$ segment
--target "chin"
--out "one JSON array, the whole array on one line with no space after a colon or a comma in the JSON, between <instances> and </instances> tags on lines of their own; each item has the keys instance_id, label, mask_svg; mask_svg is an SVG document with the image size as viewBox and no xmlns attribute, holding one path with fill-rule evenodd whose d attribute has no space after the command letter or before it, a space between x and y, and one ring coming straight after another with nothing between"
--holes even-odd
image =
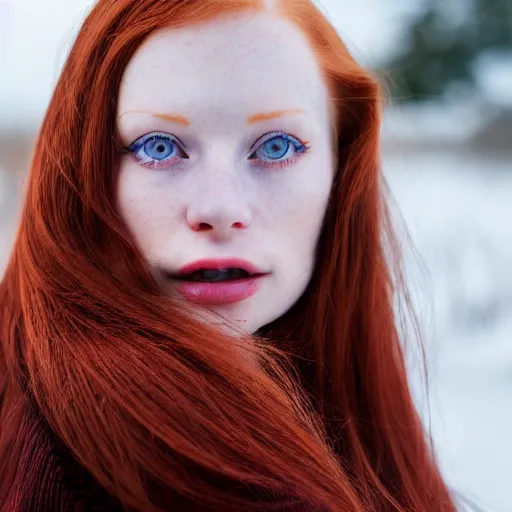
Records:
<instances>
[{"instance_id":1,"label":"chin","mask_svg":"<svg viewBox=\"0 0 512 512\"><path fill-rule=\"evenodd\" d=\"M254 315L248 314L247 307L240 303L236 304L213 306L206 308L216 313L239 329L240 327L245 333L252 334L256 332L260 328L263 323L257 319Z\"/></svg>"}]
</instances>

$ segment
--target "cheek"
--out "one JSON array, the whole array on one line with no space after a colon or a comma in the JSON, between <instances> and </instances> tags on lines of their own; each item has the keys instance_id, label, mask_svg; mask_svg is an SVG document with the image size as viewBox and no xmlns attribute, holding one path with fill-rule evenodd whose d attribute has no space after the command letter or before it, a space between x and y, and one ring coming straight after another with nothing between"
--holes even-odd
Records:
<instances>
[{"instance_id":1,"label":"cheek","mask_svg":"<svg viewBox=\"0 0 512 512\"><path fill-rule=\"evenodd\" d=\"M297 240L301 240L305 245L314 245L316 238L321 228L331 190L333 177L331 158L325 157L310 162L308 166L301 170L300 177L283 189L281 197L273 197L273 202L278 210L276 224L282 228Z\"/></svg>"},{"instance_id":2,"label":"cheek","mask_svg":"<svg viewBox=\"0 0 512 512\"><path fill-rule=\"evenodd\" d=\"M320 233L325 213L328 196L328 191L324 194L305 194L303 199L294 209L290 211L288 216L287 229L290 237L290 241L298 257L305 262L312 259Z\"/></svg>"},{"instance_id":3,"label":"cheek","mask_svg":"<svg viewBox=\"0 0 512 512\"><path fill-rule=\"evenodd\" d=\"M175 216L171 207L176 205L175 198L169 197L169 191L164 187L155 185L144 175L144 171L135 170L129 165L120 169L117 187L117 206L120 214L143 253L147 254L150 248L155 246L159 239L164 239L164 232L171 229Z\"/></svg>"},{"instance_id":4,"label":"cheek","mask_svg":"<svg viewBox=\"0 0 512 512\"><path fill-rule=\"evenodd\" d=\"M151 217L151 204L149 190L136 179L130 171L121 169L118 180L117 197L119 212L125 222L134 235L139 231L141 226L148 223Z\"/></svg>"},{"instance_id":5,"label":"cheek","mask_svg":"<svg viewBox=\"0 0 512 512\"><path fill-rule=\"evenodd\" d=\"M283 279L288 283L289 289L300 295L309 281L315 262L316 249L324 218L331 190L333 179L333 159L327 152L320 157L309 162L307 168L301 169L300 179L290 180L286 186L282 188L280 197L274 198L274 226L275 230L271 238L275 242L271 245L278 251L276 255L279 259L283 273Z\"/></svg>"}]
</instances>

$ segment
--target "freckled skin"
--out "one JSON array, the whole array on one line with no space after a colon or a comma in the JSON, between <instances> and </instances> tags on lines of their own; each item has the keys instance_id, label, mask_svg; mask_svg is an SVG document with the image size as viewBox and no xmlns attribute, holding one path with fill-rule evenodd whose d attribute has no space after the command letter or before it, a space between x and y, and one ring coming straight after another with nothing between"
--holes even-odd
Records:
<instances>
[{"instance_id":1,"label":"freckled skin","mask_svg":"<svg viewBox=\"0 0 512 512\"><path fill-rule=\"evenodd\" d=\"M178 137L187 156L164 169L144 167L132 153L122 157L118 182L118 207L164 293L175 294L175 282L163 278L163 270L174 271L195 260L206 258L240 257L248 260L271 274L265 278L257 294L236 303L209 308L252 332L282 315L298 300L310 280L315 260L315 250L331 187L334 167L331 144L327 89L312 51L299 29L269 13L234 15L197 26L157 32L146 41L130 61L123 78L118 105L118 129L124 144L129 145L150 132L160 132ZM258 159L249 161L250 150L260 137L275 131L281 131L307 143L309 149L284 168L267 168ZM261 116L248 124L249 117L284 110L295 111L278 117Z\"/></svg>"}]
</instances>

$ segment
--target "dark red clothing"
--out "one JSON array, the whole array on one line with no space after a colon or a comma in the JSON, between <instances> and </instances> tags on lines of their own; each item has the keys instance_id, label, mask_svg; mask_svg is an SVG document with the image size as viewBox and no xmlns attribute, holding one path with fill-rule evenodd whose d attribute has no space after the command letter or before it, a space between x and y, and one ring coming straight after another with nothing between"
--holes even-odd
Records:
<instances>
[{"instance_id":1,"label":"dark red clothing","mask_svg":"<svg viewBox=\"0 0 512 512\"><path fill-rule=\"evenodd\" d=\"M25 419L16 437L23 442L23 448L13 483L6 496L0 496L0 512L121 512L125 510L117 499L108 494L78 462L62 442L58 440L46 423L35 415ZM303 512L310 512L318 509L301 505L284 507L277 506L267 509L272 511ZM169 510L180 510L197 512L204 509L198 505L173 502L169 506Z\"/></svg>"},{"instance_id":2,"label":"dark red clothing","mask_svg":"<svg viewBox=\"0 0 512 512\"><path fill-rule=\"evenodd\" d=\"M88 473L52 435L49 429L37 420L30 421L26 420L19 433L20 439L26 439L14 481L7 495L0 498L0 512L121 512L123 509L117 501L104 491L92 478Z\"/></svg>"}]
</instances>

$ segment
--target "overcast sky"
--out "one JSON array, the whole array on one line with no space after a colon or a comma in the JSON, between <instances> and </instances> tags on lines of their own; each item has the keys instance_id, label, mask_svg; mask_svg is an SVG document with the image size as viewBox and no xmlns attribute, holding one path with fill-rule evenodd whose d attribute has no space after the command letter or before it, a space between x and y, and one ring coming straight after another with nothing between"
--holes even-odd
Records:
<instances>
[{"instance_id":1,"label":"overcast sky","mask_svg":"<svg viewBox=\"0 0 512 512\"><path fill-rule=\"evenodd\" d=\"M0 124L6 125L38 122L44 112L63 63L82 20L94 2L90 0L0 0L0 56L3 71L0 76ZM423 0L322 0L316 2L328 15L355 56L365 65L376 62L400 44L406 18L417 11Z\"/></svg>"}]
</instances>

